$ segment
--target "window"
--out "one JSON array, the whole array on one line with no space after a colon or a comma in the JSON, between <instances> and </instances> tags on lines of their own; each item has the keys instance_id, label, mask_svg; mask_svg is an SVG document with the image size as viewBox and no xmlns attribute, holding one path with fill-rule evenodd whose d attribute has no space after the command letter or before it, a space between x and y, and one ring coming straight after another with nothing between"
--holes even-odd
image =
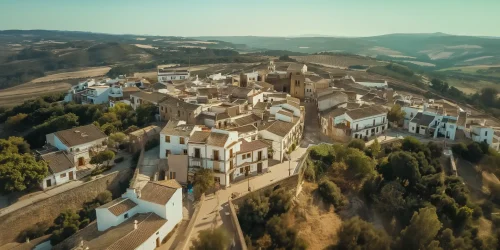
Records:
<instances>
[{"instance_id":1,"label":"window","mask_svg":"<svg viewBox=\"0 0 500 250\"><path fill-rule=\"evenodd\" d=\"M176 177L176 172L169 172L169 181L171 179L175 179Z\"/></svg>"},{"instance_id":2,"label":"window","mask_svg":"<svg viewBox=\"0 0 500 250\"><path fill-rule=\"evenodd\" d=\"M165 136L165 142L170 143L170 136Z\"/></svg>"},{"instance_id":3,"label":"window","mask_svg":"<svg viewBox=\"0 0 500 250\"><path fill-rule=\"evenodd\" d=\"M356 132L358 129L358 125L360 124L356 124Z\"/></svg>"},{"instance_id":4,"label":"window","mask_svg":"<svg viewBox=\"0 0 500 250\"><path fill-rule=\"evenodd\" d=\"M167 157L170 153L170 150L166 150L166 155Z\"/></svg>"},{"instance_id":5,"label":"window","mask_svg":"<svg viewBox=\"0 0 500 250\"><path fill-rule=\"evenodd\" d=\"M185 144L185 142L184 137L180 137L180 144Z\"/></svg>"},{"instance_id":6,"label":"window","mask_svg":"<svg viewBox=\"0 0 500 250\"><path fill-rule=\"evenodd\" d=\"M195 148L195 156L193 157L197 158L200 158L201 157L200 148Z\"/></svg>"},{"instance_id":7,"label":"window","mask_svg":"<svg viewBox=\"0 0 500 250\"><path fill-rule=\"evenodd\" d=\"M178 110L177 112L177 116L180 117L180 111Z\"/></svg>"},{"instance_id":8,"label":"window","mask_svg":"<svg viewBox=\"0 0 500 250\"><path fill-rule=\"evenodd\" d=\"M375 126L375 118L373 121L373 126Z\"/></svg>"},{"instance_id":9,"label":"window","mask_svg":"<svg viewBox=\"0 0 500 250\"><path fill-rule=\"evenodd\" d=\"M214 177L214 181L219 184L220 184L220 177Z\"/></svg>"},{"instance_id":10,"label":"window","mask_svg":"<svg viewBox=\"0 0 500 250\"><path fill-rule=\"evenodd\" d=\"M66 173L62 173L61 175L60 173L60 178L65 178L66 177Z\"/></svg>"},{"instance_id":11,"label":"window","mask_svg":"<svg viewBox=\"0 0 500 250\"><path fill-rule=\"evenodd\" d=\"M246 154L243 154L242 157L242 159L246 159Z\"/></svg>"},{"instance_id":12,"label":"window","mask_svg":"<svg viewBox=\"0 0 500 250\"><path fill-rule=\"evenodd\" d=\"M488 132L486 130L485 132L485 136L487 136Z\"/></svg>"},{"instance_id":13,"label":"window","mask_svg":"<svg viewBox=\"0 0 500 250\"><path fill-rule=\"evenodd\" d=\"M243 168L240 168L240 174L244 173L243 172Z\"/></svg>"},{"instance_id":14,"label":"window","mask_svg":"<svg viewBox=\"0 0 500 250\"><path fill-rule=\"evenodd\" d=\"M183 151L184 156L185 155L189 154L188 153L188 152L185 148Z\"/></svg>"},{"instance_id":15,"label":"window","mask_svg":"<svg viewBox=\"0 0 500 250\"><path fill-rule=\"evenodd\" d=\"M385 123L385 117L383 117L383 122L381 123Z\"/></svg>"},{"instance_id":16,"label":"window","mask_svg":"<svg viewBox=\"0 0 500 250\"><path fill-rule=\"evenodd\" d=\"M124 217L124 219L127 219L129 217L127 212L126 214L125 212Z\"/></svg>"},{"instance_id":17,"label":"window","mask_svg":"<svg viewBox=\"0 0 500 250\"><path fill-rule=\"evenodd\" d=\"M185 79L185 76L180 76L180 79Z\"/></svg>"},{"instance_id":18,"label":"window","mask_svg":"<svg viewBox=\"0 0 500 250\"><path fill-rule=\"evenodd\" d=\"M247 156L247 158L251 158L251 153L248 153Z\"/></svg>"}]
</instances>

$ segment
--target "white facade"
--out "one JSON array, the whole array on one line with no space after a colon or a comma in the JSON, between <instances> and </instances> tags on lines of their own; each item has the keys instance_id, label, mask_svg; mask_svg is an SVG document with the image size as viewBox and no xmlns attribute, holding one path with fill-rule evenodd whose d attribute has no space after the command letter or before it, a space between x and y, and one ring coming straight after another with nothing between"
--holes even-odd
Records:
<instances>
[{"instance_id":1,"label":"white facade","mask_svg":"<svg viewBox=\"0 0 500 250\"><path fill-rule=\"evenodd\" d=\"M229 171L236 166L235 158L236 154L240 149L241 142L238 141L238 132L234 131L228 131L216 129L212 129L212 133L219 133L228 134L228 138L223 147L206 144L188 142L189 167L194 168L205 168L214 170L214 175L217 179L219 184L223 186L230 186Z\"/></svg>"},{"instance_id":2,"label":"white facade","mask_svg":"<svg viewBox=\"0 0 500 250\"><path fill-rule=\"evenodd\" d=\"M314 98L314 92L315 94L314 87L314 83L310 82L307 82L305 88L305 96L306 98L310 98L310 99Z\"/></svg>"},{"instance_id":3,"label":"white facade","mask_svg":"<svg viewBox=\"0 0 500 250\"><path fill-rule=\"evenodd\" d=\"M183 219L182 194L182 188L178 187L173 194L165 204L159 204L141 199L140 191L130 188L123 194L121 199L113 201L100 207L96 208L97 226L99 231L104 231L110 228L118 225L138 214L153 213L166 220L165 223L154 233L140 245L136 249L145 249L149 250L157 248L157 243L162 241ZM108 209L126 202L130 203L132 201L134 205L133 207L127 207L128 209L120 214L116 215ZM155 182L150 182L145 185L159 185Z\"/></svg>"},{"instance_id":4,"label":"white facade","mask_svg":"<svg viewBox=\"0 0 500 250\"><path fill-rule=\"evenodd\" d=\"M216 74L210 75L208 78L212 80L223 80L227 79L227 76L220 74L222 73L218 73Z\"/></svg>"},{"instance_id":5,"label":"white facade","mask_svg":"<svg viewBox=\"0 0 500 250\"><path fill-rule=\"evenodd\" d=\"M91 151L98 152L106 149L108 147L102 143L108 139L106 138L97 140L87 143L70 147L61 142L61 140L53 133L46 135L47 143L57 148L57 149L67 151L68 155L72 159L76 166L84 165L90 161L90 156L89 152Z\"/></svg>"},{"instance_id":6,"label":"white facade","mask_svg":"<svg viewBox=\"0 0 500 250\"><path fill-rule=\"evenodd\" d=\"M188 154L188 146L189 138L192 133L196 131L201 131L201 127L197 126L193 126L192 130L188 131L189 135L182 135L170 133L162 131L160 133L160 158L163 159L167 158L169 154L179 155ZM178 121L177 126L185 125L187 123L184 121Z\"/></svg>"},{"instance_id":7,"label":"white facade","mask_svg":"<svg viewBox=\"0 0 500 250\"><path fill-rule=\"evenodd\" d=\"M247 171L250 174L256 174L263 173L267 172L268 166L268 162L267 158L268 156L268 152L267 147L263 147L249 152L238 153L236 157L236 168L232 174L232 178L235 179L242 177L244 177Z\"/></svg>"},{"instance_id":8,"label":"white facade","mask_svg":"<svg viewBox=\"0 0 500 250\"><path fill-rule=\"evenodd\" d=\"M44 178L40 186L44 190L50 187L52 187L63 184L76 179L76 167L73 167L73 168L60 172L52 174ZM73 179L69 179L71 175ZM72 174L69 173L71 172Z\"/></svg>"},{"instance_id":9,"label":"white facade","mask_svg":"<svg viewBox=\"0 0 500 250\"><path fill-rule=\"evenodd\" d=\"M493 143L494 132L492 128L488 127L476 126L471 128L471 136L472 140L479 143L484 142L490 145Z\"/></svg>"},{"instance_id":10,"label":"white facade","mask_svg":"<svg viewBox=\"0 0 500 250\"><path fill-rule=\"evenodd\" d=\"M283 161L283 158L290 145L289 146L287 142L292 142L289 139L290 136L288 135L284 137L277 135L266 130L263 130L259 131L259 137L267 140L272 141L272 143L271 147L273 152L272 159L277 160L281 162Z\"/></svg>"},{"instance_id":11,"label":"white facade","mask_svg":"<svg viewBox=\"0 0 500 250\"><path fill-rule=\"evenodd\" d=\"M158 81L161 82L165 82L173 80L182 80L189 79L190 77L190 71L188 70L175 70L167 68L158 68Z\"/></svg>"},{"instance_id":12,"label":"white facade","mask_svg":"<svg viewBox=\"0 0 500 250\"><path fill-rule=\"evenodd\" d=\"M338 92L340 93L330 94L318 98L317 105L319 111L323 111L333 107L341 103L344 103L348 101L348 96L344 93Z\"/></svg>"},{"instance_id":13,"label":"white facade","mask_svg":"<svg viewBox=\"0 0 500 250\"><path fill-rule=\"evenodd\" d=\"M84 103L93 104L100 104L107 103L109 100L109 93L111 88L108 86L94 86L88 88L86 94L83 94L82 104L86 104Z\"/></svg>"}]
</instances>

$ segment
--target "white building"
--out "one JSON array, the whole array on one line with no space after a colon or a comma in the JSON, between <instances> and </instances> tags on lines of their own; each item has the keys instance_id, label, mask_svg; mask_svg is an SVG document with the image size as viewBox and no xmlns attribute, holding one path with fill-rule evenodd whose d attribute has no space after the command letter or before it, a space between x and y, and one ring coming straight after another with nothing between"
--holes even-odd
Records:
<instances>
[{"instance_id":1,"label":"white building","mask_svg":"<svg viewBox=\"0 0 500 250\"><path fill-rule=\"evenodd\" d=\"M210 79L216 81L220 80L224 80L228 78L227 77L226 75L222 75L222 73L216 73L218 74L213 74L207 77Z\"/></svg>"},{"instance_id":2,"label":"white building","mask_svg":"<svg viewBox=\"0 0 500 250\"><path fill-rule=\"evenodd\" d=\"M370 107L359 108L345 111L341 114L339 114L331 118L333 119L332 123L337 126L341 124L347 129L352 138L363 138L378 135L387 129L388 124L387 115L387 111L382 108L374 106L368 106Z\"/></svg>"},{"instance_id":3,"label":"white building","mask_svg":"<svg viewBox=\"0 0 500 250\"><path fill-rule=\"evenodd\" d=\"M236 167L231 170L230 175L230 181L236 181L245 177L245 176L259 174L267 172L268 166L268 149L269 145L261 140L257 140L249 142L245 140L241 140L240 150L237 152L236 161Z\"/></svg>"},{"instance_id":4,"label":"white building","mask_svg":"<svg viewBox=\"0 0 500 250\"><path fill-rule=\"evenodd\" d=\"M174 180L149 182L140 190L129 188L122 197L96 208L97 224L92 224L78 232L74 237L84 239L76 241L70 241L60 243L68 249L75 249L76 246L82 249L136 249L153 250L160 246L164 240L182 220L183 216L182 195L182 187Z\"/></svg>"},{"instance_id":5,"label":"white building","mask_svg":"<svg viewBox=\"0 0 500 250\"><path fill-rule=\"evenodd\" d=\"M82 95L82 104L99 104L108 103L109 99L109 93L111 89L109 86L105 85L95 85L87 88L85 93L83 94Z\"/></svg>"},{"instance_id":6,"label":"white building","mask_svg":"<svg viewBox=\"0 0 500 250\"><path fill-rule=\"evenodd\" d=\"M90 79L82 82L80 82L76 85L71 87L71 88L68 92L64 98L64 102L78 101L74 99L76 99L76 95L83 92L84 91L89 87L95 86L96 82L94 79Z\"/></svg>"},{"instance_id":7,"label":"white building","mask_svg":"<svg viewBox=\"0 0 500 250\"><path fill-rule=\"evenodd\" d=\"M300 118L295 117L292 122L277 120L268 124L263 126L261 130L259 130L259 137L266 140L270 142L271 146L271 150L272 158L276 160L282 161L285 155L292 145L294 143L298 143L302 135L302 128L300 124Z\"/></svg>"},{"instance_id":8,"label":"white building","mask_svg":"<svg viewBox=\"0 0 500 250\"><path fill-rule=\"evenodd\" d=\"M58 151L45 154L40 156L42 160L48 164L49 174L48 176L44 178L41 184L42 189L47 189L47 188L63 184L76 179L76 169L75 165L65 151Z\"/></svg>"},{"instance_id":9,"label":"white building","mask_svg":"<svg viewBox=\"0 0 500 250\"><path fill-rule=\"evenodd\" d=\"M107 148L106 145L107 136L98 128L94 124L83 126L60 131L46 135L46 142L60 150L66 151L66 152L72 161L77 166L81 166L87 164L91 157L91 153L96 153Z\"/></svg>"},{"instance_id":10,"label":"white building","mask_svg":"<svg viewBox=\"0 0 500 250\"><path fill-rule=\"evenodd\" d=\"M342 103L348 102L348 95L340 91L335 91L333 92L328 94L322 95L317 98L317 107L319 111L323 111L329 109L338 105Z\"/></svg>"},{"instance_id":11,"label":"white building","mask_svg":"<svg viewBox=\"0 0 500 250\"><path fill-rule=\"evenodd\" d=\"M190 71L188 70L178 70L166 67L160 67L162 66L158 67L158 81L161 82L165 82L173 80L180 80L189 79L190 77Z\"/></svg>"},{"instance_id":12,"label":"white building","mask_svg":"<svg viewBox=\"0 0 500 250\"><path fill-rule=\"evenodd\" d=\"M356 79L352 77L351 76L352 81L353 81L356 83L366 87L377 88L387 88L388 86L388 84L386 80L384 80L362 79L360 78Z\"/></svg>"},{"instance_id":13,"label":"white building","mask_svg":"<svg viewBox=\"0 0 500 250\"><path fill-rule=\"evenodd\" d=\"M305 74L307 71L308 70L306 65L304 64L296 63L292 63L288 66L287 71L288 74L300 72L300 73Z\"/></svg>"},{"instance_id":14,"label":"white building","mask_svg":"<svg viewBox=\"0 0 500 250\"><path fill-rule=\"evenodd\" d=\"M216 182L217 183L223 186L230 186L230 178L229 176L230 170L234 169L236 165L235 157L237 152L239 152L241 143L238 138L238 132L234 131L228 131L216 129L212 129L211 131L195 131L189 139L188 145L189 165L190 172L194 173L197 169L202 168L213 169Z\"/></svg>"},{"instance_id":15,"label":"white building","mask_svg":"<svg viewBox=\"0 0 500 250\"><path fill-rule=\"evenodd\" d=\"M493 144L494 132L492 128L491 127L479 126L471 126L471 139L474 141L479 143L484 142L488 144L489 145Z\"/></svg>"},{"instance_id":16,"label":"white building","mask_svg":"<svg viewBox=\"0 0 500 250\"><path fill-rule=\"evenodd\" d=\"M201 131L201 127L193 125L187 125L185 121L170 120L160 133L160 158L162 159L167 158L169 154L178 155L188 155L188 144L190 136L196 131Z\"/></svg>"},{"instance_id":17,"label":"white building","mask_svg":"<svg viewBox=\"0 0 500 250\"><path fill-rule=\"evenodd\" d=\"M130 101L132 106L135 111L140 105L148 103L151 104L158 106L160 102L161 102L167 98L168 96L165 94L160 93L156 92L146 92L140 91L142 92L137 92L130 94Z\"/></svg>"}]
</instances>

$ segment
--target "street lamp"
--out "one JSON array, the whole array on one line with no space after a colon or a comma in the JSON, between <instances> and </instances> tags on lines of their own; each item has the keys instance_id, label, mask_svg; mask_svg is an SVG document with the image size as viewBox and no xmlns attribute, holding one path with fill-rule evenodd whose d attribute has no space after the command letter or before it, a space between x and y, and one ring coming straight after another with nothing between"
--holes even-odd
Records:
<instances>
[{"instance_id":1,"label":"street lamp","mask_svg":"<svg viewBox=\"0 0 500 250\"><path fill-rule=\"evenodd\" d=\"M249 177L249 169L245 169L245 175L247 176L248 184L248 190L250 193L251 189L249 183L250 178Z\"/></svg>"}]
</instances>

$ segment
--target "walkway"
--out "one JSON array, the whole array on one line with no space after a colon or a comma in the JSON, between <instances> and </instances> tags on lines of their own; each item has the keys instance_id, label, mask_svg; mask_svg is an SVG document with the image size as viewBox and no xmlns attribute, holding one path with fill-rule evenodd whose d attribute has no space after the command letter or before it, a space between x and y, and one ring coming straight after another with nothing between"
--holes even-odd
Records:
<instances>
[{"instance_id":1,"label":"walkway","mask_svg":"<svg viewBox=\"0 0 500 250\"><path fill-rule=\"evenodd\" d=\"M159 159L159 146L145 152L144 157L142 163L139 163L139 173L137 177L137 182L138 188L142 189L143 186L147 184L147 182L154 179L154 175L155 175L158 169Z\"/></svg>"},{"instance_id":2,"label":"walkway","mask_svg":"<svg viewBox=\"0 0 500 250\"><path fill-rule=\"evenodd\" d=\"M289 167L292 174L297 171L297 167L298 163L307 150L307 147L299 147L291 154L292 158L292 162L286 161L270 167L267 173L249 179L249 181L242 181L232 185L228 188L224 190L222 189L213 194L207 195L202 207L201 207L199 216L192 233L190 242L198 236L199 231L223 225L233 238L235 234L230 217L228 201L232 193L235 192L242 194L248 193L248 185L253 190L263 187L273 182L276 182L289 176Z\"/></svg>"}]
</instances>

